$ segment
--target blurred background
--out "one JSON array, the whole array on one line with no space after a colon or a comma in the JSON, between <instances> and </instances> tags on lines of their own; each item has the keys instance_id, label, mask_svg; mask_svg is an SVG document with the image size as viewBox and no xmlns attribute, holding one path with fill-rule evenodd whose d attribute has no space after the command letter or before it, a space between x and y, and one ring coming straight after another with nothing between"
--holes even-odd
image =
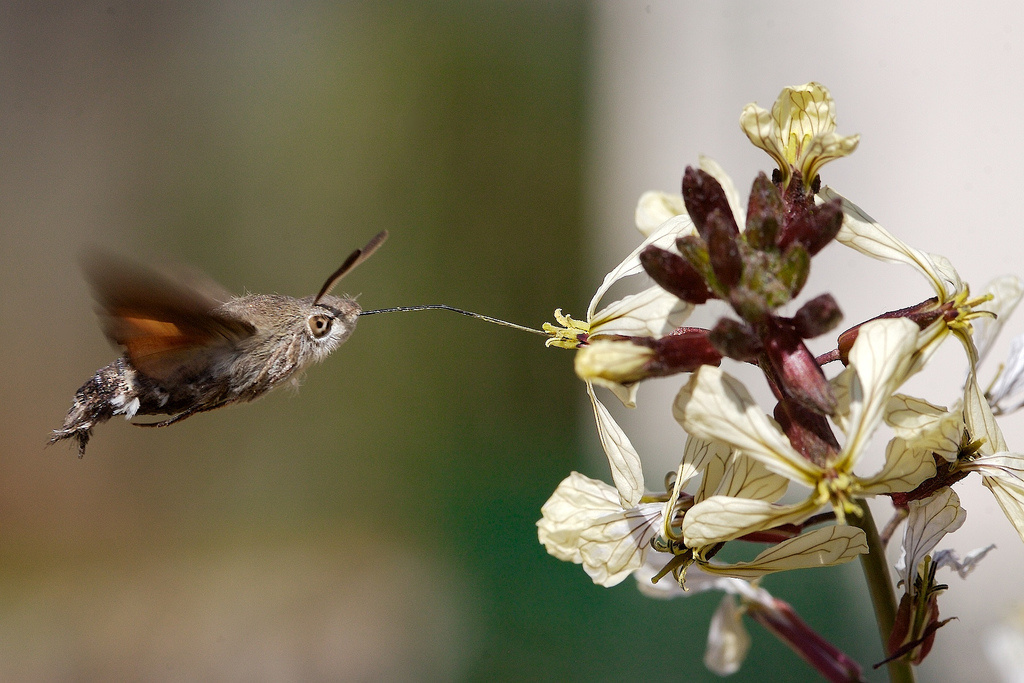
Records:
<instances>
[{"instance_id":1,"label":"blurred background","mask_svg":"<svg viewBox=\"0 0 1024 683\"><path fill-rule=\"evenodd\" d=\"M235 291L311 295L346 255L382 228L392 231L387 245L340 286L367 308L443 302L537 327L559 306L580 318L602 275L639 241L631 220L636 199L646 189L677 191L683 169L705 152L731 172L742 194L769 159L745 140L736 122L747 101L769 107L782 86L819 79L838 101L839 132L864 136L854 156L826 167L823 178L915 246L948 255L977 290L993 275L1020 269L1019 193L1021 9L995 2L983 12L940 2L923 14L884 3L790 3L442 2L410 2L16 3L0 3L0 402L0 680L680 680L716 680L699 664L717 594L664 603L642 598L630 581L610 590L594 586L579 567L550 558L535 538L540 506L570 470L608 479L582 384L572 375L572 353L544 348L541 339L439 311L370 317L301 387L159 430L133 429L117 419L99 428L83 460L64 444L43 448L81 383L116 356L99 331L77 259L92 244L147 261L188 263ZM995 670L978 652L1024 597L1016 583L1024 548L986 491L974 481L958 490L970 514L952 543L962 553L996 539L1000 549L966 583L951 577L942 615L961 617L943 630L922 680L988 680ZM771 576L764 584L863 664L882 658L858 566ZM836 247L824 251L806 292L835 291L850 323L931 296L923 280L909 269L870 263ZM618 413L645 458L652 487L678 461L681 432L665 419L680 378L644 387L640 411ZM753 650L737 680L816 680L813 671L755 626ZM946 384L914 387L937 403L953 403L962 373L962 352L950 348ZM1019 417L1003 422L1010 446L1024 440Z\"/></svg>"}]
</instances>

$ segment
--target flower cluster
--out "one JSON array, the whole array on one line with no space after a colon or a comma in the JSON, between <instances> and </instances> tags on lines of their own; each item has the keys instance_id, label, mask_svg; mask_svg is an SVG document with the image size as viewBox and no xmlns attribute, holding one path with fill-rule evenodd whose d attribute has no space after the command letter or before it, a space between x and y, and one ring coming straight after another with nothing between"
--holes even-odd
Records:
<instances>
[{"instance_id":1,"label":"flower cluster","mask_svg":"<svg viewBox=\"0 0 1024 683\"><path fill-rule=\"evenodd\" d=\"M939 628L936 569L950 566L964 577L990 548L975 551L961 561L950 551L934 551L939 540L962 524L966 514L951 486L977 473L1024 540L1024 455L1009 451L993 415L1020 406L1014 397L1024 386L1024 340L987 395L977 383L978 362L1024 291L1017 277L1000 277L975 297L947 259L904 244L839 193L821 185L821 166L855 151L860 138L835 133L835 105L827 89L814 82L784 89L770 112L750 104L739 119L746 136L778 163L771 177L760 173L744 203L724 170L708 158L684 172L681 196L649 191L641 197L635 217L644 241L603 280L582 322L556 311L557 325L545 325L549 345L576 349L575 372L586 382L614 485L571 473L542 508L538 537L552 556L580 564L595 583L610 587L633 575L646 593L670 598L688 589L718 588L728 594L713 621L706 664L720 674L737 670L748 643L740 623L743 613L762 623L830 680L857 680L861 668L809 629L787 604L767 594L756 582L769 573L840 564L866 554L884 563L884 551L864 499L887 496L896 512L884 540L906 519L898 586L904 593L886 645L892 662L919 662L929 650ZM927 278L936 296L850 327L836 336L835 350L815 358L804 341L834 331L843 317L837 300L825 292L799 303L814 256L833 241L876 260L907 264ZM671 411L687 434L681 461L662 492L646 490L639 454L598 397L595 387L607 388L626 406L635 407L638 386L646 379L689 372ZM936 348L952 334L964 346L968 371L962 398L949 409L898 392L909 377L925 369ZM727 371L730 362L759 367L776 402L770 414L756 403L747 387ZM692 309L716 298L733 312L709 329L682 326ZM603 297L616 281L645 272L655 285L597 310ZM862 463L881 427L892 430L881 469L864 473ZM764 550L746 561L723 561L723 549L738 540L764 544Z\"/></svg>"}]
</instances>

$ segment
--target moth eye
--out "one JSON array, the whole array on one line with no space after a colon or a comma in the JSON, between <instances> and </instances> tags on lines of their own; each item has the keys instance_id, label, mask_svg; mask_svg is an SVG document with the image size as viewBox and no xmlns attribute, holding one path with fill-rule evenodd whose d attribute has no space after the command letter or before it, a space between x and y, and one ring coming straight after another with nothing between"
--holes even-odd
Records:
<instances>
[{"instance_id":1,"label":"moth eye","mask_svg":"<svg viewBox=\"0 0 1024 683\"><path fill-rule=\"evenodd\" d=\"M313 337L318 339L323 337L330 332L332 325L332 319L325 315L318 314L311 316L308 320L308 326Z\"/></svg>"}]
</instances>

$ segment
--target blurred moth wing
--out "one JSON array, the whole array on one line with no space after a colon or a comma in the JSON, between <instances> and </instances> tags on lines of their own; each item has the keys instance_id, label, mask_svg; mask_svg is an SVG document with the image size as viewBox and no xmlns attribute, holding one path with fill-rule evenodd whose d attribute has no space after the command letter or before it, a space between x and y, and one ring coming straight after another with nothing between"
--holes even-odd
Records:
<instances>
[{"instance_id":1,"label":"blurred moth wing","mask_svg":"<svg viewBox=\"0 0 1024 683\"><path fill-rule=\"evenodd\" d=\"M103 331L112 342L122 346L135 369L154 380L172 382L199 374L220 358L232 352L240 342L256 332L252 324L217 312L228 295L211 282L200 283L199 279L174 278L110 254L92 253L85 261L85 271L98 303Z\"/></svg>"}]
</instances>

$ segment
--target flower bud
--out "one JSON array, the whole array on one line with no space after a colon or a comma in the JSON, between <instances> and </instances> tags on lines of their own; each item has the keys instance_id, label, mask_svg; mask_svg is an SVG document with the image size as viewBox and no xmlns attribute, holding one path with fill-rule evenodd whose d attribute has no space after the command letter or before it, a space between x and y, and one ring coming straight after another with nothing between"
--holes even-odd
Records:
<instances>
[{"instance_id":1,"label":"flower bud","mask_svg":"<svg viewBox=\"0 0 1024 683\"><path fill-rule=\"evenodd\" d=\"M709 340L716 350L724 356L743 362L754 362L763 350L763 345L752 328L747 324L728 318L721 318L709 333Z\"/></svg>"},{"instance_id":2,"label":"flower bud","mask_svg":"<svg viewBox=\"0 0 1024 683\"><path fill-rule=\"evenodd\" d=\"M645 367L655 356L654 350L649 347L635 344L628 340L596 340L579 350L575 357L575 371L581 379L605 386L609 384L627 384L638 381L646 377Z\"/></svg>"},{"instance_id":3,"label":"flower bud","mask_svg":"<svg viewBox=\"0 0 1024 683\"><path fill-rule=\"evenodd\" d=\"M785 214L782 198L775 184L770 181L762 171L753 183L748 203L747 222L744 238L748 245L758 250L763 251L776 248L777 244L777 235L784 221Z\"/></svg>"},{"instance_id":4,"label":"flower bud","mask_svg":"<svg viewBox=\"0 0 1024 683\"><path fill-rule=\"evenodd\" d=\"M714 297L700 273L683 257L670 251L651 245L644 249L639 256L641 263L648 274L657 284L670 293L691 304L701 304Z\"/></svg>"},{"instance_id":5,"label":"flower bud","mask_svg":"<svg viewBox=\"0 0 1024 683\"><path fill-rule=\"evenodd\" d=\"M699 234L705 241L709 240L707 221L709 215L716 210L720 211L728 227L734 236L740 234L723 188L714 177L702 170L687 167L683 177L682 192L686 208Z\"/></svg>"},{"instance_id":6,"label":"flower bud","mask_svg":"<svg viewBox=\"0 0 1024 683\"><path fill-rule=\"evenodd\" d=\"M783 319L772 317L767 322L765 334L762 338L766 353L780 390L786 395L812 411L825 415L833 414L837 406L836 399L829 384L814 357L803 343L795 328Z\"/></svg>"},{"instance_id":7,"label":"flower bud","mask_svg":"<svg viewBox=\"0 0 1024 683\"><path fill-rule=\"evenodd\" d=\"M814 338L831 330L842 320L842 314L835 299L829 294L823 294L808 301L801 307L793 318L793 323L799 336L804 339Z\"/></svg>"},{"instance_id":8,"label":"flower bud","mask_svg":"<svg viewBox=\"0 0 1024 683\"><path fill-rule=\"evenodd\" d=\"M706 239L711 266L720 285L726 290L730 290L740 283L744 265L739 247L739 235L735 223L730 214L723 214L719 209L715 209L708 215L706 227L707 235Z\"/></svg>"}]
</instances>

